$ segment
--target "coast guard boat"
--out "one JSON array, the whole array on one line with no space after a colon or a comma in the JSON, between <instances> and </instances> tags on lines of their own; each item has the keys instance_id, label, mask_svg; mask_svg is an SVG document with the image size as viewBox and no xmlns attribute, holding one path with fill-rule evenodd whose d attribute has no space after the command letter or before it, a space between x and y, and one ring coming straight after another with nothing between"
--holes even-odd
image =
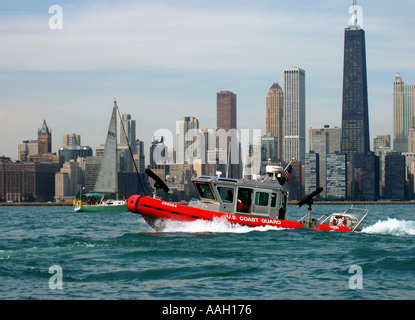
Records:
<instances>
[{"instance_id":1,"label":"coast guard boat","mask_svg":"<svg viewBox=\"0 0 415 320\"><path fill-rule=\"evenodd\" d=\"M219 171L217 176L202 176L191 179L201 199L190 201L188 205L183 205L159 199L154 194L153 197L134 195L127 200L127 206L129 211L140 214L150 226L157 230L163 230L166 220L181 221L194 221L200 219L210 221L220 217L232 223L252 227L265 226L274 226L289 229L307 228L313 230L322 230L352 232L361 230L363 221L368 214L368 210L351 208L342 213L326 214L312 213L313 198L319 194L323 189L319 188L298 202L299 208L304 204L308 205L308 211L299 221L286 220L288 193L281 187L285 182L282 167L268 165L266 169L266 178L255 181L225 178L221 177ZM156 190L160 188L166 192L170 191L165 183L156 175L147 168L146 173L156 181L155 186Z\"/></svg>"}]
</instances>

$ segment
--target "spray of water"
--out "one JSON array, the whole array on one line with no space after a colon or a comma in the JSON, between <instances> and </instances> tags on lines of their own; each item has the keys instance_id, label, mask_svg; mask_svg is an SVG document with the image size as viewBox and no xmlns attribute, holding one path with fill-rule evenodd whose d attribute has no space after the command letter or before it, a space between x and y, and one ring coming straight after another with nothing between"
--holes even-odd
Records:
<instances>
[{"instance_id":1,"label":"spray of water","mask_svg":"<svg viewBox=\"0 0 415 320\"><path fill-rule=\"evenodd\" d=\"M415 235L415 221L398 220L395 218L389 218L388 216L387 220L380 220L374 224L370 226L363 228L362 232L370 234L385 234L399 236L411 235Z\"/></svg>"},{"instance_id":2,"label":"spray of water","mask_svg":"<svg viewBox=\"0 0 415 320\"><path fill-rule=\"evenodd\" d=\"M261 232L272 230L286 230L282 228L271 226L251 227L234 224L230 222L223 218L216 218L212 221L198 220L191 222L165 221L165 227L162 232L175 232L198 233L247 233L256 231Z\"/></svg>"}]
</instances>

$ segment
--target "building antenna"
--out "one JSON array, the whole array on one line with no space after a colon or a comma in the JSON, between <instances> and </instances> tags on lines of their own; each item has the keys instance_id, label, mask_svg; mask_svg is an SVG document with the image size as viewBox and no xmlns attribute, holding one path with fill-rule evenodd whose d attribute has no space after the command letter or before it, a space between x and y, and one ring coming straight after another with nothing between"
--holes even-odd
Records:
<instances>
[{"instance_id":1,"label":"building antenna","mask_svg":"<svg viewBox=\"0 0 415 320\"><path fill-rule=\"evenodd\" d=\"M353 0L353 25L357 25L357 10L356 8L357 4L357 0Z\"/></svg>"}]
</instances>

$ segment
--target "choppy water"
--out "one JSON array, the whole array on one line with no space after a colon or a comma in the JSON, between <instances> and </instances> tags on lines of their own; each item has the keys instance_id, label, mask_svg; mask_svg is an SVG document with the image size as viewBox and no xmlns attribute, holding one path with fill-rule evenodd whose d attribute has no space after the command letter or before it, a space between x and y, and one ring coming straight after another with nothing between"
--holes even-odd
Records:
<instances>
[{"instance_id":1,"label":"choppy water","mask_svg":"<svg viewBox=\"0 0 415 320\"><path fill-rule=\"evenodd\" d=\"M0 207L0 299L221 299L275 300L283 299L415 299L415 205L371 205L361 233L344 233L321 231L236 227L222 221L173 224L163 232L154 232L140 216L130 213L74 213L71 207ZM342 212L347 206L315 206L314 210L325 212ZM289 206L289 218L298 219L304 214L305 209Z\"/></svg>"}]
</instances>

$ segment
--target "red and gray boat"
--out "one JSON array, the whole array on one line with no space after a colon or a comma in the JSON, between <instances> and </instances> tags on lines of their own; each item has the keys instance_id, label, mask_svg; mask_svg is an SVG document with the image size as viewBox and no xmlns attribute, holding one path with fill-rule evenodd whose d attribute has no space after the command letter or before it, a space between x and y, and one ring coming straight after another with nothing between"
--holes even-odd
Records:
<instances>
[{"instance_id":1,"label":"red and gray boat","mask_svg":"<svg viewBox=\"0 0 415 320\"><path fill-rule=\"evenodd\" d=\"M330 214L314 213L312 209L313 200L323 189L319 188L298 202L298 206L308 205L308 209L305 215L299 220L287 220L287 209L288 193L283 187L285 180L282 167L269 165L266 169L265 178L254 181L221 177L220 173L216 176L202 176L191 179L201 199L190 201L187 205L166 201L158 198L155 191L154 196L133 195L128 199L127 204L129 211L140 214L150 226L157 230L163 230L166 221L174 221L189 222L197 220L212 221L216 219L224 219L234 224L254 227L265 226L271 226L288 229L298 229L305 228L313 230L322 230L347 232L360 231L362 227L362 223L368 213L367 209L350 208L343 212ZM147 168L146 173L155 180L155 188L169 192L167 185L155 174Z\"/></svg>"}]
</instances>

